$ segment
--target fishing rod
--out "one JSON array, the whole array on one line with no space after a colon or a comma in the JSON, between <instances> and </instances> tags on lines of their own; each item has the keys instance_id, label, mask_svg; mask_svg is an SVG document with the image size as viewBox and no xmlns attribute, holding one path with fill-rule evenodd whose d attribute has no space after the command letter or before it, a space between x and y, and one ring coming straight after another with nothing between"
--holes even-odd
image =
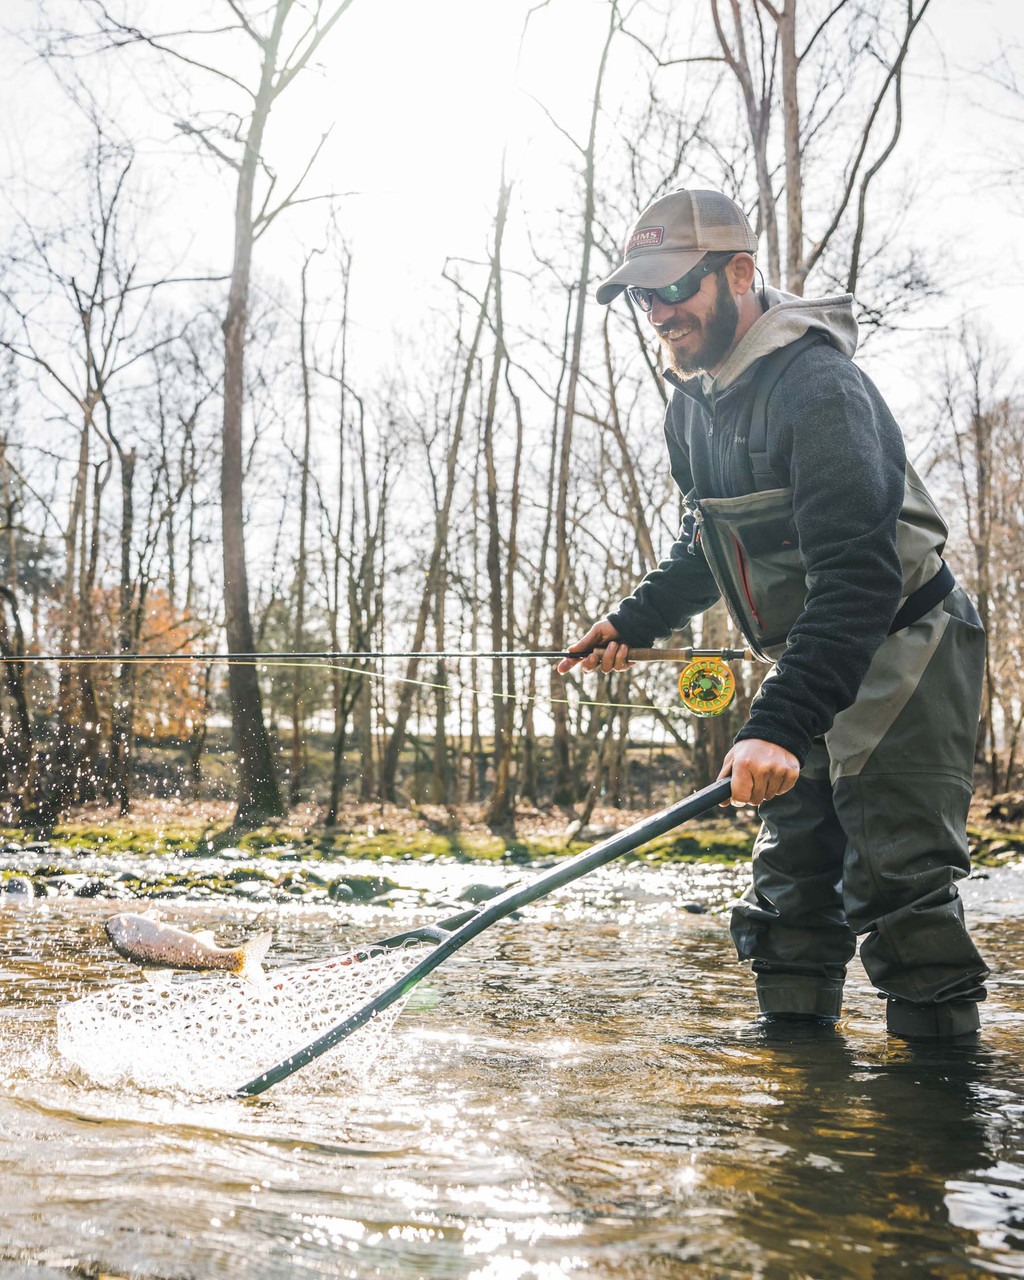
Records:
<instances>
[{"instance_id":1,"label":"fishing rod","mask_svg":"<svg viewBox=\"0 0 1024 1280\"><path fill-rule=\"evenodd\" d=\"M557 650L430 650L223 652L199 652L168 654L116 653L10 655L2 660L15 663L56 663L74 666L107 663L126 665L145 665L200 662L219 662L227 665L274 666L332 665L342 662L369 662L404 659L429 661L474 659L552 661L570 658L580 660L593 654L603 655L603 647L585 651ZM688 646L680 648L634 648L628 652L629 663L660 661L685 663L678 682L681 701L690 712L701 717L718 716L732 704L736 691L735 677L726 662L754 660L754 653L748 648L707 648ZM361 668L347 668L357 674L368 674Z\"/></svg>"},{"instance_id":2,"label":"fishing rod","mask_svg":"<svg viewBox=\"0 0 1024 1280\"><path fill-rule=\"evenodd\" d=\"M25 663L33 662L78 663L151 663L201 661L250 664L283 659L318 661L358 661L402 659L431 660L480 659L559 660L567 658L582 659L595 653L604 654L603 648L584 651L558 650L441 650L333 651L195 652L174 654L126 652L75 654L4 655L2 661ZM695 658L718 658L722 660L753 660L754 656L750 649L684 647L680 648L630 648L629 662L660 661L687 662Z\"/></svg>"}]
</instances>

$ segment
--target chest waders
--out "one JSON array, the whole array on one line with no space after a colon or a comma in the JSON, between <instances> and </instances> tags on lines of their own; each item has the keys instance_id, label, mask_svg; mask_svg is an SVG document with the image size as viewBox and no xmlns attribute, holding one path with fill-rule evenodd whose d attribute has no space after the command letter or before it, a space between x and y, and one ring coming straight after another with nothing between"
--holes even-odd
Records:
<instances>
[{"instance_id":1,"label":"chest waders","mask_svg":"<svg viewBox=\"0 0 1024 1280\"><path fill-rule=\"evenodd\" d=\"M755 654L765 661L775 661L784 650L789 632L803 610L809 585L802 562L793 508L793 489L782 485L770 464L767 443L767 406L770 395L789 365L806 349L825 340L812 331L763 359L752 389L747 435L750 492L733 497L700 499L693 490L685 500L693 515L695 532L733 620ZM955 579L938 552L946 539L946 526L923 486L908 463L903 507L897 531L897 545L903 570L905 593L889 634L908 626L929 612L955 588Z\"/></svg>"},{"instance_id":2,"label":"chest waders","mask_svg":"<svg viewBox=\"0 0 1024 1280\"><path fill-rule=\"evenodd\" d=\"M966 826L984 661L984 635L975 611L941 558L948 529L909 463L896 541L905 585L900 607L854 701L812 747L795 788L760 807L762 826L754 847L753 884L733 911L732 934L740 958L752 961L760 1009L767 1015L833 1020L840 1015L845 971L861 935L861 959L879 994L887 998L887 1030L904 1038L953 1036L975 1032L986 967L967 931L954 881L969 872ZM686 497L698 541L738 629L756 655L769 663L781 657L811 585L801 558L791 487L781 484L768 459L767 404L772 391L791 363L822 336L812 333L764 358L750 389L746 447L747 476L737 497Z\"/></svg>"}]
</instances>

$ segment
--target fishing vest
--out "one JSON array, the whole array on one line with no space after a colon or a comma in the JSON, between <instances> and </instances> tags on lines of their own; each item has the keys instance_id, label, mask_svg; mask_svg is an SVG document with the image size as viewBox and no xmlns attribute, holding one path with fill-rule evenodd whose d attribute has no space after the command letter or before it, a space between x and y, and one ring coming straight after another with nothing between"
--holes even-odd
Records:
<instances>
[{"instance_id":1,"label":"fishing vest","mask_svg":"<svg viewBox=\"0 0 1024 1280\"><path fill-rule=\"evenodd\" d=\"M772 391L791 361L809 346L826 339L819 332L811 332L765 357L753 381L747 437L750 492L730 498L699 498L694 489L685 497L686 505L694 520L694 542L700 544L734 622L757 657L765 661L776 661L785 649L789 632L804 608L809 584L801 558L793 507L793 488L782 485L770 465L767 444L767 403ZM940 602L957 584L940 556L949 530L909 461L906 465L904 500L897 526L897 549L903 572L903 596L889 634L911 625Z\"/></svg>"}]
</instances>

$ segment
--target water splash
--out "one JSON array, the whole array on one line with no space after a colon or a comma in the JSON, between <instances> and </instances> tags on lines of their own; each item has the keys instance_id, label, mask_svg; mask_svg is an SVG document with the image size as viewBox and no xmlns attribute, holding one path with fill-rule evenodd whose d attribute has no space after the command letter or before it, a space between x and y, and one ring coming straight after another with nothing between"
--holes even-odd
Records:
<instances>
[{"instance_id":1,"label":"water splash","mask_svg":"<svg viewBox=\"0 0 1024 1280\"><path fill-rule=\"evenodd\" d=\"M92 1080L107 1087L128 1084L147 1090L170 1090L202 1096L230 1092L324 1034L410 970L430 948L412 945L365 959L354 953L305 966L276 970L263 985L219 976L170 980L160 986L145 982L123 984L61 1007L57 1020L57 1051ZM399 1000L302 1074L308 1088L309 1074L364 1072L378 1055L405 1001Z\"/></svg>"}]
</instances>

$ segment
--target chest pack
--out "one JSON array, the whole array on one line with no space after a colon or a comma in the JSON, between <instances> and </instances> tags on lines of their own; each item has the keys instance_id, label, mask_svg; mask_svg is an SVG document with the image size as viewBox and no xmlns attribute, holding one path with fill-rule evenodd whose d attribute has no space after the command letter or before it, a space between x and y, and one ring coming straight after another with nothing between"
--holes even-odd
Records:
<instances>
[{"instance_id":1,"label":"chest pack","mask_svg":"<svg viewBox=\"0 0 1024 1280\"><path fill-rule=\"evenodd\" d=\"M745 492L733 497L700 499L692 492L687 501L695 519L696 534L734 622L756 655L766 661L775 661L785 649L790 630L804 609L808 587L794 515L792 487L782 481L770 463L768 448L768 402L777 384L791 364L810 347L828 341L821 332L810 331L797 340L763 358L752 385L746 437L746 460L740 460L747 472ZM911 625L941 601L956 585L952 574L935 547L923 546L908 521L920 496L915 491L905 504L896 537L906 583L912 586L894 619L889 634ZM915 475L914 479L934 516L941 522Z\"/></svg>"}]
</instances>

